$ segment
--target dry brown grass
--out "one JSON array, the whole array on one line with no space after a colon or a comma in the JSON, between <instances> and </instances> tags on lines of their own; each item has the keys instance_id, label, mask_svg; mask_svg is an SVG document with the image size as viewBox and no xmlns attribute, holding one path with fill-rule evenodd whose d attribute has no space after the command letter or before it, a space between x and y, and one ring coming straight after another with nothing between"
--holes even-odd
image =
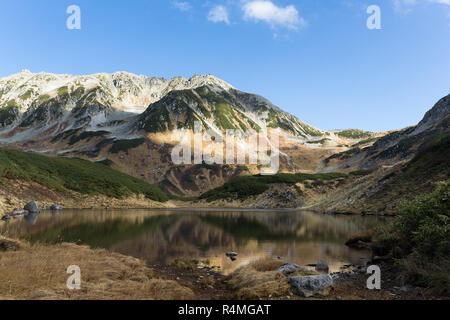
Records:
<instances>
[{"instance_id":1,"label":"dry brown grass","mask_svg":"<svg viewBox=\"0 0 450 320\"><path fill-rule=\"evenodd\" d=\"M0 298L5 299L35 299L56 300L65 299L96 300L119 299L154 300L195 299L194 294L191 289L184 287L173 281L163 280L154 278L152 269L148 268L143 261L130 257L102 250L93 250L88 247L72 244L50 245L52 246L36 245L31 246L25 243L20 243L20 250L13 252L0 252ZM81 290L69 290L65 284L70 275L66 273L67 267L71 265L78 265L81 270Z\"/></svg>"},{"instance_id":2,"label":"dry brown grass","mask_svg":"<svg viewBox=\"0 0 450 320\"><path fill-rule=\"evenodd\" d=\"M279 260L269 259L262 259L254 262L249 265L254 268L256 271L263 272L268 271L272 271L286 263L284 262Z\"/></svg>"},{"instance_id":3,"label":"dry brown grass","mask_svg":"<svg viewBox=\"0 0 450 320\"><path fill-rule=\"evenodd\" d=\"M179 258L171 260L167 264L168 266L175 267L181 269L190 270L194 270L198 265L199 263L200 262L193 259L185 258Z\"/></svg>"},{"instance_id":4,"label":"dry brown grass","mask_svg":"<svg viewBox=\"0 0 450 320\"><path fill-rule=\"evenodd\" d=\"M236 292L236 299L245 299L243 300L281 297L289 295L292 295L287 279L281 272L273 271L277 267L281 266L283 262L272 260L261 260L240 268L231 274L228 278L228 283Z\"/></svg>"}]
</instances>

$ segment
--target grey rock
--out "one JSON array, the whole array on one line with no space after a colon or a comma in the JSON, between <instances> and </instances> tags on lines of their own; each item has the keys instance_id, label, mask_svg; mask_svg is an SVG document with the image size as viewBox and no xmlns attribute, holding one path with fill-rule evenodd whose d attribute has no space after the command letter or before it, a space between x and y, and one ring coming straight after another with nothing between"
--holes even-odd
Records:
<instances>
[{"instance_id":1,"label":"grey rock","mask_svg":"<svg viewBox=\"0 0 450 320\"><path fill-rule=\"evenodd\" d=\"M54 204L48 208L53 211L59 211L63 209L63 207L62 206L57 204Z\"/></svg>"},{"instance_id":2,"label":"grey rock","mask_svg":"<svg viewBox=\"0 0 450 320\"><path fill-rule=\"evenodd\" d=\"M25 215L29 213L27 210L19 209L15 210L14 210L11 215L14 216L21 216Z\"/></svg>"},{"instance_id":3,"label":"grey rock","mask_svg":"<svg viewBox=\"0 0 450 320\"><path fill-rule=\"evenodd\" d=\"M226 255L228 257L234 257L238 256L238 253L234 252L227 252Z\"/></svg>"},{"instance_id":4,"label":"grey rock","mask_svg":"<svg viewBox=\"0 0 450 320\"><path fill-rule=\"evenodd\" d=\"M294 263L287 263L275 269L275 271L277 271L281 272L285 275L288 275L293 273L297 271L306 271L306 269Z\"/></svg>"},{"instance_id":5,"label":"grey rock","mask_svg":"<svg viewBox=\"0 0 450 320\"><path fill-rule=\"evenodd\" d=\"M227 252L226 255L229 259L230 258L231 261L236 261L237 259L238 253L234 252Z\"/></svg>"},{"instance_id":6,"label":"grey rock","mask_svg":"<svg viewBox=\"0 0 450 320\"><path fill-rule=\"evenodd\" d=\"M329 268L329 267L326 261L322 260L319 260L315 267L316 271L323 272L327 272L328 274Z\"/></svg>"},{"instance_id":7,"label":"grey rock","mask_svg":"<svg viewBox=\"0 0 450 320\"><path fill-rule=\"evenodd\" d=\"M33 201L29 202L29 203L25 205L24 209L31 213L38 213L40 211L38 206L35 201Z\"/></svg>"},{"instance_id":8,"label":"grey rock","mask_svg":"<svg viewBox=\"0 0 450 320\"><path fill-rule=\"evenodd\" d=\"M331 276L327 274L321 274L323 275L305 276L301 276L291 277L287 280L291 286L292 291L297 295L301 297L311 297L316 295L327 296L331 289L333 284L333 280Z\"/></svg>"}]
</instances>

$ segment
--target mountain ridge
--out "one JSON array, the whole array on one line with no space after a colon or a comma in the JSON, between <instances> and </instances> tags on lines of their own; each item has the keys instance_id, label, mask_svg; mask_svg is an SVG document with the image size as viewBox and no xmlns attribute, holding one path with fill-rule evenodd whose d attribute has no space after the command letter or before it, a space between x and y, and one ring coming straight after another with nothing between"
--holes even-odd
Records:
<instances>
[{"instance_id":1,"label":"mountain ridge","mask_svg":"<svg viewBox=\"0 0 450 320\"><path fill-rule=\"evenodd\" d=\"M447 134L450 130L450 94L440 99L425 115L417 125L391 132L373 142L370 146L357 146L350 150L342 153L335 154L323 161L321 165L320 172L329 172L337 170L347 170L374 169L383 165L391 166L400 161L410 160L427 145L433 140L440 136Z\"/></svg>"},{"instance_id":2,"label":"mountain ridge","mask_svg":"<svg viewBox=\"0 0 450 320\"><path fill-rule=\"evenodd\" d=\"M262 96L240 91L228 83L211 75L197 75L190 78L176 77L169 80L132 74L127 72L103 73L85 76L57 75L43 72L38 74L23 71L0 80L0 144L4 147L56 156L77 157L96 162L104 162L116 169L152 184L160 185L166 191L182 195L197 195L211 188L220 186L237 175L259 173L259 165L248 165L245 169L239 166L228 168L224 166L176 166L170 161L171 149L179 142L173 141L172 134L178 130L193 130L196 121L202 124L203 131L211 130L221 137L228 128L254 134L262 132L267 140L269 132L276 131L280 137L280 171L293 173L348 172L363 169L371 169L414 156L414 147L406 158L400 155L402 148L387 150L409 136L424 138L448 112L447 99L443 98L424 118L417 126L387 133L376 133L353 129L324 131L309 125L295 116L284 111ZM376 154L384 152L393 154L380 161L371 154L371 150ZM245 145L239 152L247 152Z\"/></svg>"},{"instance_id":3,"label":"mountain ridge","mask_svg":"<svg viewBox=\"0 0 450 320\"><path fill-rule=\"evenodd\" d=\"M88 131L111 129L115 134L124 138L135 139L139 130L152 133L172 130L178 128L193 128L193 121L202 121L204 129L213 128L217 132L233 129L256 132L266 128L278 129L295 139L302 141L322 141L329 133L311 126L276 106L262 96L243 92L238 90L228 83L212 75L196 75L190 78L177 77L170 79L134 75L128 72L102 73L84 76L60 75L42 72L36 74L26 70L19 73L0 79L0 143L7 144L38 140L54 137L66 131L81 129ZM157 116L163 117L164 126L158 122Z\"/></svg>"}]
</instances>

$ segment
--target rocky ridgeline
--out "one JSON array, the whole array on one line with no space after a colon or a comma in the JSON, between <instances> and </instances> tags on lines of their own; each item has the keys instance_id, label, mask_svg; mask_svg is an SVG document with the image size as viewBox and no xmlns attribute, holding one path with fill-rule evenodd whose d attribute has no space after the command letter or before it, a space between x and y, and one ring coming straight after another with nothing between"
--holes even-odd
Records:
<instances>
[{"instance_id":1,"label":"rocky ridgeline","mask_svg":"<svg viewBox=\"0 0 450 320\"><path fill-rule=\"evenodd\" d=\"M324 137L326 133L310 126L294 116L283 111L261 96L245 93L235 89L229 84L211 75L197 75L189 79L178 77L170 80L140 76L124 72L98 74L85 76L60 75L45 73L33 74L27 70L9 77L0 79L0 143L22 142L35 139L41 140L77 130L84 130L88 132L107 131L110 138L119 137L131 139L142 130L152 133L170 131L182 128L193 128L195 121L201 122L205 129L221 130L230 129L239 129L258 132L266 128L278 128L299 139L307 141Z\"/></svg>"}]
</instances>

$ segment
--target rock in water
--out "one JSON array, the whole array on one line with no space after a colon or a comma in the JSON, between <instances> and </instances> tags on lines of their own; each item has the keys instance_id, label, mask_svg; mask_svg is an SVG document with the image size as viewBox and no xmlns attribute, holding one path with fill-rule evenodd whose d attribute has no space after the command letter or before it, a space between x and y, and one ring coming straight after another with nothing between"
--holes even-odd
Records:
<instances>
[{"instance_id":1,"label":"rock in water","mask_svg":"<svg viewBox=\"0 0 450 320\"><path fill-rule=\"evenodd\" d=\"M293 292L299 296L304 297L311 297L315 295L327 296L332 288L333 282L331 276L327 274L322 275L306 276L302 276L290 277L288 280Z\"/></svg>"},{"instance_id":2,"label":"rock in water","mask_svg":"<svg viewBox=\"0 0 450 320\"><path fill-rule=\"evenodd\" d=\"M275 269L275 271L277 271L281 272L285 275L288 275L293 273L297 271L306 271L306 269L296 264L292 263L287 263Z\"/></svg>"},{"instance_id":3,"label":"rock in water","mask_svg":"<svg viewBox=\"0 0 450 320\"><path fill-rule=\"evenodd\" d=\"M319 260L315 267L316 271L323 272L327 272L328 274L329 268L329 267L326 261L322 260Z\"/></svg>"},{"instance_id":4,"label":"rock in water","mask_svg":"<svg viewBox=\"0 0 450 320\"><path fill-rule=\"evenodd\" d=\"M54 205L50 206L50 210L55 211L59 211L63 209L61 205L56 204L52 204Z\"/></svg>"},{"instance_id":5,"label":"rock in water","mask_svg":"<svg viewBox=\"0 0 450 320\"><path fill-rule=\"evenodd\" d=\"M39 211L39 209L35 201L33 201L29 202L29 203L25 205L24 209L31 213L38 213Z\"/></svg>"},{"instance_id":6,"label":"rock in water","mask_svg":"<svg viewBox=\"0 0 450 320\"><path fill-rule=\"evenodd\" d=\"M14 210L11 215L13 216L24 215L28 214L29 212L26 210L20 209L16 209L18 210Z\"/></svg>"}]
</instances>

